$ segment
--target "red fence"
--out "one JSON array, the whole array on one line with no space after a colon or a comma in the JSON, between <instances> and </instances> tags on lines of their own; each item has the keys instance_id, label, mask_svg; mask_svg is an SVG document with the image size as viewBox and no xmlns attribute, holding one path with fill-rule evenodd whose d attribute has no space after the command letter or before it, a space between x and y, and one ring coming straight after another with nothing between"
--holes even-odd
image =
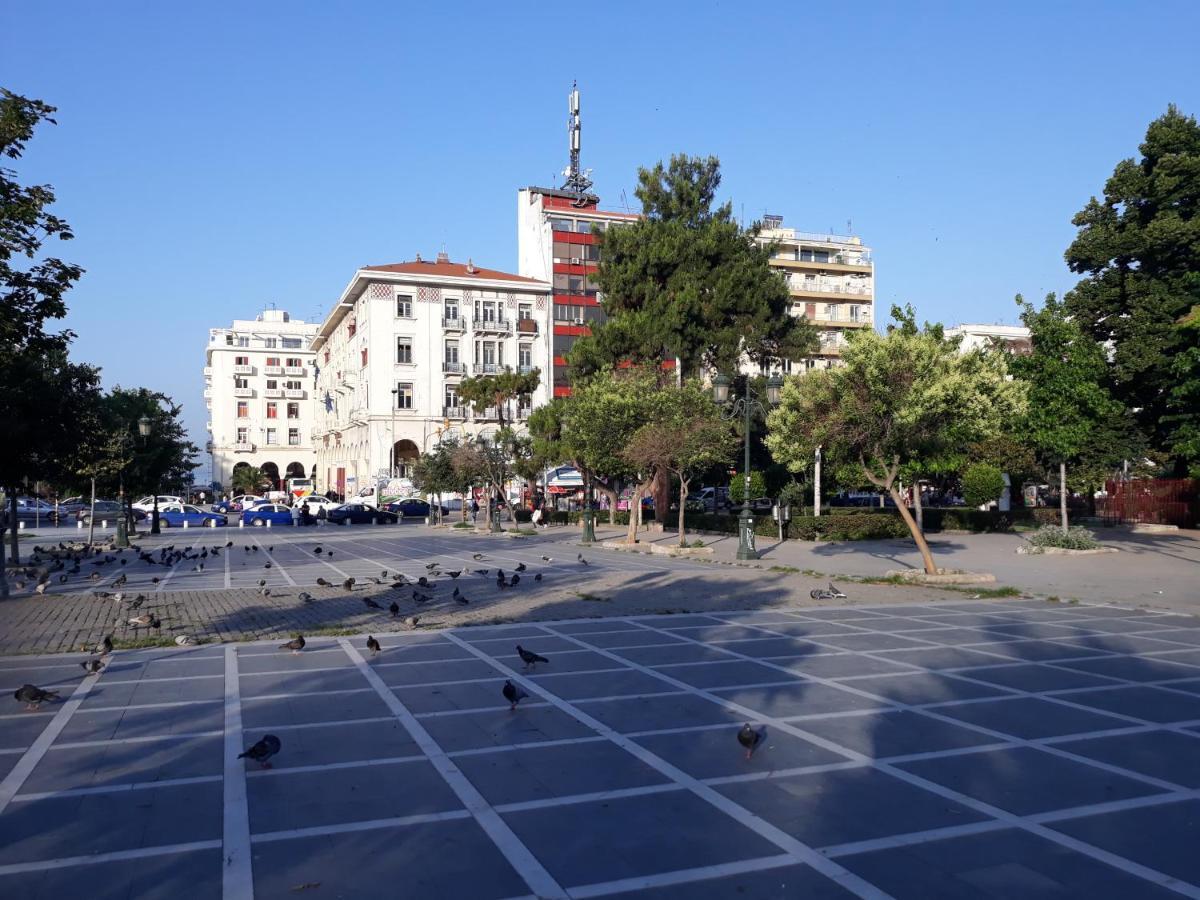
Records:
<instances>
[{"instance_id":1,"label":"red fence","mask_svg":"<svg viewBox=\"0 0 1200 900\"><path fill-rule=\"evenodd\" d=\"M1107 524L1137 523L1168 524L1191 528L1200 523L1200 480L1188 479L1134 479L1127 481L1108 481L1105 486L1107 497L1097 501L1097 512Z\"/></svg>"}]
</instances>

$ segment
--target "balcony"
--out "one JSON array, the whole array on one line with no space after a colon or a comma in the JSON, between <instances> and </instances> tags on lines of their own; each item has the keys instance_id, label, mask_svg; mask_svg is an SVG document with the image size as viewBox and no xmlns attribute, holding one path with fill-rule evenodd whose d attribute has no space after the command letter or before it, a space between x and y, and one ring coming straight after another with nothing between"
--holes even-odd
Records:
<instances>
[{"instance_id":1,"label":"balcony","mask_svg":"<svg viewBox=\"0 0 1200 900\"><path fill-rule=\"evenodd\" d=\"M272 388L264 390L264 396L269 399L282 399L284 395L283 389Z\"/></svg>"},{"instance_id":2,"label":"balcony","mask_svg":"<svg viewBox=\"0 0 1200 900\"><path fill-rule=\"evenodd\" d=\"M205 427L207 432L211 433L213 429L213 424L211 421L207 421Z\"/></svg>"},{"instance_id":3,"label":"balcony","mask_svg":"<svg viewBox=\"0 0 1200 900\"><path fill-rule=\"evenodd\" d=\"M306 373L306 368L302 366L287 366L285 369L285 374L289 376L298 376L303 377Z\"/></svg>"},{"instance_id":4,"label":"balcony","mask_svg":"<svg viewBox=\"0 0 1200 900\"><path fill-rule=\"evenodd\" d=\"M460 317L445 317L442 321L442 326L444 330L453 331L466 331L466 320Z\"/></svg>"},{"instance_id":5,"label":"balcony","mask_svg":"<svg viewBox=\"0 0 1200 900\"><path fill-rule=\"evenodd\" d=\"M254 375L254 367L250 365L235 365L232 372L236 375Z\"/></svg>"},{"instance_id":6,"label":"balcony","mask_svg":"<svg viewBox=\"0 0 1200 900\"><path fill-rule=\"evenodd\" d=\"M204 366L203 369L203 375L207 378L212 376L212 366Z\"/></svg>"},{"instance_id":7,"label":"balcony","mask_svg":"<svg viewBox=\"0 0 1200 900\"><path fill-rule=\"evenodd\" d=\"M282 366L274 365L266 365L264 368L264 374L270 376L278 376L283 374L284 370Z\"/></svg>"},{"instance_id":8,"label":"balcony","mask_svg":"<svg viewBox=\"0 0 1200 900\"><path fill-rule=\"evenodd\" d=\"M500 366L494 363L475 363L472 370L475 375L484 375L497 374L500 370Z\"/></svg>"},{"instance_id":9,"label":"balcony","mask_svg":"<svg viewBox=\"0 0 1200 900\"><path fill-rule=\"evenodd\" d=\"M869 279L858 279L866 283L855 283L855 281L815 279L806 279L790 277L788 281L789 291L794 295L817 294L824 294L828 293L858 296L871 296L874 292Z\"/></svg>"},{"instance_id":10,"label":"balcony","mask_svg":"<svg viewBox=\"0 0 1200 900\"><path fill-rule=\"evenodd\" d=\"M517 319L517 333L524 334L536 335L538 332L538 323L535 319Z\"/></svg>"},{"instance_id":11,"label":"balcony","mask_svg":"<svg viewBox=\"0 0 1200 900\"><path fill-rule=\"evenodd\" d=\"M500 416L498 407L489 407L480 412L476 413L476 419L486 419L490 420L499 419Z\"/></svg>"},{"instance_id":12,"label":"balcony","mask_svg":"<svg viewBox=\"0 0 1200 900\"><path fill-rule=\"evenodd\" d=\"M481 333L487 333L510 334L512 331L512 323L508 320L502 318L494 319L481 318L477 317L473 321L475 331Z\"/></svg>"},{"instance_id":13,"label":"balcony","mask_svg":"<svg viewBox=\"0 0 1200 900\"><path fill-rule=\"evenodd\" d=\"M465 407L461 406L447 406L443 408L443 417L449 419L465 419L467 416L467 411Z\"/></svg>"},{"instance_id":14,"label":"balcony","mask_svg":"<svg viewBox=\"0 0 1200 900\"><path fill-rule=\"evenodd\" d=\"M212 388L205 388L203 392L203 396L206 400L213 398L213 392Z\"/></svg>"},{"instance_id":15,"label":"balcony","mask_svg":"<svg viewBox=\"0 0 1200 900\"><path fill-rule=\"evenodd\" d=\"M306 391L299 389L284 389L284 395L286 399L303 400L306 395Z\"/></svg>"},{"instance_id":16,"label":"balcony","mask_svg":"<svg viewBox=\"0 0 1200 900\"><path fill-rule=\"evenodd\" d=\"M516 418L523 421L528 419L532 412L532 407L518 407L516 411Z\"/></svg>"},{"instance_id":17,"label":"balcony","mask_svg":"<svg viewBox=\"0 0 1200 900\"><path fill-rule=\"evenodd\" d=\"M448 374L463 374L465 367L463 363L456 361L443 360L442 371Z\"/></svg>"},{"instance_id":18,"label":"balcony","mask_svg":"<svg viewBox=\"0 0 1200 900\"><path fill-rule=\"evenodd\" d=\"M531 365L520 365L517 367L519 374L531 374L535 367Z\"/></svg>"},{"instance_id":19,"label":"balcony","mask_svg":"<svg viewBox=\"0 0 1200 900\"><path fill-rule=\"evenodd\" d=\"M235 387L233 391L233 395L238 398L253 398L255 393L253 388L245 387Z\"/></svg>"}]
</instances>

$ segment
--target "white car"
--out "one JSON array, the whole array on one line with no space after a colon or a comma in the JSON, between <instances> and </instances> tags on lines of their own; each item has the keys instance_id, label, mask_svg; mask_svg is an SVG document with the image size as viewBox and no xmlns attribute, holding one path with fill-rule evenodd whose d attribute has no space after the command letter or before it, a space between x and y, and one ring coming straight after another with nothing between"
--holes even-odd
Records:
<instances>
[{"instance_id":1,"label":"white car","mask_svg":"<svg viewBox=\"0 0 1200 900\"><path fill-rule=\"evenodd\" d=\"M326 497L317 495L310 495L298 499L293 506L298 516L300 508L306 504L308 505L309 513L314 516L318 516L322 512L326 513L330 510L340 505L335 501L331 500Z\"/></svg>"},{"instance_id":2,"label":"white car","mask_svg":"<svg viewBox=\"0 0 1200 900\"><path fill-rule=\"evenodd\" d=\"M154 505L154 496L147 496L131 504L132 508L148 513L152 512ZM161 511L162 507L167 504L182 504L183 501L181 497L172 495L158 495L158 505Z\"/></svg>"}]
</instances>

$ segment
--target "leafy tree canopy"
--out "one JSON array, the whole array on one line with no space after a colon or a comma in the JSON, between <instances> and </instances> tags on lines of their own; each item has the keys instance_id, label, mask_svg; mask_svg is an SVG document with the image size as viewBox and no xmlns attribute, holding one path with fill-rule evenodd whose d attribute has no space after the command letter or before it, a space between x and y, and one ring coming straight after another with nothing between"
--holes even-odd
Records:
<instances>
[{"instance_id":1,"label":"leafy tree canopy","mask_svg":"<svg viewBox=\"0 0 1200 900\"><path fill-rule=\"evenodd\" d=\"M540 369L534 369L528 373L515 372L507 366L503 371L493 375L485 375L463 379L458 388L458 396L471 405L476 414L482 414L485 409L495 409L502 428L510 418L508 406L513 399L530 397L537 389L540 383Z\"/></svg>"}]
</instances>

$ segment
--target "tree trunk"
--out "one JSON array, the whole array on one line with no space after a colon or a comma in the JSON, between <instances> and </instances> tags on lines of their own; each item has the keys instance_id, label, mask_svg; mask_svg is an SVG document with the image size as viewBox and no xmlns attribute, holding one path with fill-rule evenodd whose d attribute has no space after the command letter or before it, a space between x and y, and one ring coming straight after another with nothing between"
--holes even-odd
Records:
<instances>
[{"instance_id":1,"label":"tree trunk","mask_svg":"<svg viewBox=\"0 0 1200 900\"><path fill-rule=\"evenodd\" d=\"M923 509L921 497L920 480L917 478L912 486L913 496L913 506L917 526L923 535Z\"/></svg>"},{"instance_id":2,"label":"tree trunk","mask_svg":"<svg viewBox=\"0 0 1200 900\"><path fill-rule=\"evenodd\" d=\"M1064 461L1060 463L1060 505L1061 527L1064 532L1068 530L1068 515L1067 494L1066 471L1066 463Z\"/></svg>"},{"instance_id":3,"label":"tree trunk","mask_svg":"<svg viewBox=\"0 0 1200 900\"><path fill-rule=\"evenodd\" d=\"M688 490L689 486L688 481L680 477L680 492L678 518L679 545L681 548L686 547L685 514L685 502L689 492Z\"/></svg>"},{"instance_id":4,"label":"tree trunk","mask_svg":"<svg viewBox=\"0 0 1200 900\"><path fill-rule=\"evenodd\" d=\"M641 518L641 507L642 499L652 484L652 480L638 484L634 491L630 501L629 522L625 543L632 544L637 543L637 531Z\"/></svg>"},{"instance_id":5,"label":"tree trunk","mask_svg":"<svg viewBox=\"0 0 1200 900\"><path fill-rule=\"evenodd\" d=\"M0 599L7 599L9 596L9 589L7 580L6 565L4 542L5 534L4 527L0 524ZM0 508L0 523L3 519L3 510Z\"/></svg>"},{"instance_id":6,"label":"tree trunk","mask_svg":"<svg viewBox=\"0 0 1200 900\"><path fill-rule=\"evenodd\" d=\"M95 511L95 478L91 477L91 494L90 507L89 524L88 547L92 546L94 539Z\"/></svg>"},{"instance_id":7,"label":"tree trunk","mask_svg":"<svg viewBox=\"0 0 1200 900\"><path fill-rule=\"evenodd\" d=\"M937 568L935 564L928 544L917 523L909 511L898 491L892 486L888 492L897 508L921 554L926 574L932 575L937 574Z\"/></svg>"},{"instance_id":8,"label":"tree trunk","mask_svg":"<svg viewBox=\"0 0 1200 900\"><path fill-rule=\"evenodd\" d=\"M19 565L20 556L19 551L19 528L17 502L17 495L15 491L10 491L9 498L10 552L12 566Z\"/></svg>"},{"instance_id":9,"label":"tree trunk","mask_svg":"<svg viewBox=\"0 0 1200 900\"><path fill-rule=\"evenodd\" d=\"M664 524L669 518L670 478L670 473L665 470L659 470L656 474L652 483L651 492L654 499L655 521Z\"/></svg>"},{"instance_id":10,"label":"tree trunk","mask_svg":"<svg viewBox=\"0 0 1200 900\"><path fill-rule=\"evenodd\" d=\"M617 492L598 483L593 482L595 490L604 495L609 500L608 505L609 525L615 525L615 515L618 498Z\"/></svg>"}]
</instances>

